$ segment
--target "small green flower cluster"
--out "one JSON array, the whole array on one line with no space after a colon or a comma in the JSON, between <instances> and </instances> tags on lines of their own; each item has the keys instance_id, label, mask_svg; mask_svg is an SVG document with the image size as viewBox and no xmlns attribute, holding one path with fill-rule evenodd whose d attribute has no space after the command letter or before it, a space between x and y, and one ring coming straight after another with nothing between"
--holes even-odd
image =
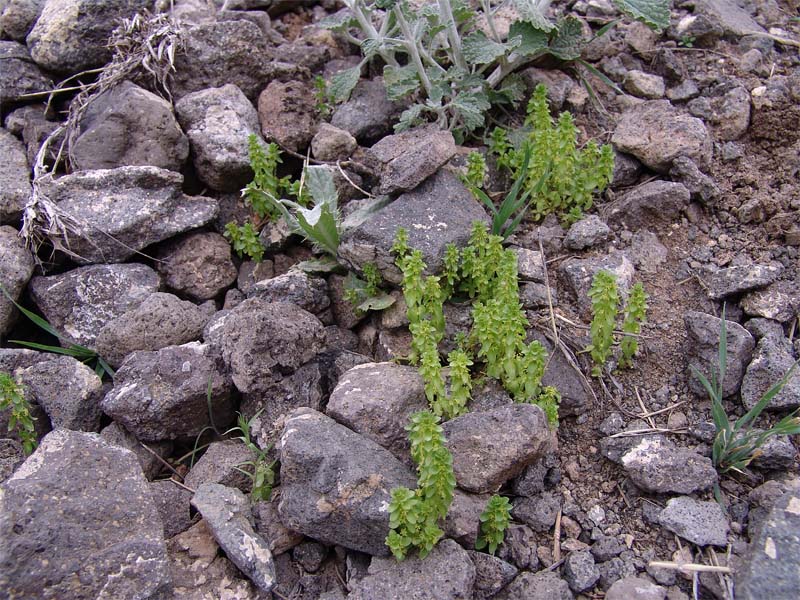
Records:
<instances>
[{"instance_id":1,"label":"small green flower cluster","mask_svg":"<svg viewBox=\"0 0 800 600\"><path fill-rule=\"evenodd\" d=\"M577 222L592 205L594 193L602 191L611 181L614 165L613 151L610 145L599 146L594 140L590 141L580 150L577 145L578 130L569 112L562 112L555 123L549 112L546 87L541 84L536 87L528 105L525 123L530 133L516 148L510 139L507 131L497 127L491 134L490 151L497 155L498 166L510 169L516 178L521 173L526 150L531 154L527 170L527 189L531 191L533 216L538 219L552 213L560 214L567 223Z\"/></svg>"},{"instance_id":2,"label":"small green flower cluster","mask_svg":"<svg viewBox=\"0 0 800 600\"><path fill-rule=\"evenodd\" d=\"M438 417L426 410L412 415L407 429L411 443L411 456L417 466L418 486L416 490L401 487L393 489L389 509L390 531L385 542L398 561L404 559L410 549L418 547L420 558L427 556L443 534L438 522L445 517L452 500L456 483L452 467L452 456L444 445L445 441Z\"/></svg>"}]
</instances>

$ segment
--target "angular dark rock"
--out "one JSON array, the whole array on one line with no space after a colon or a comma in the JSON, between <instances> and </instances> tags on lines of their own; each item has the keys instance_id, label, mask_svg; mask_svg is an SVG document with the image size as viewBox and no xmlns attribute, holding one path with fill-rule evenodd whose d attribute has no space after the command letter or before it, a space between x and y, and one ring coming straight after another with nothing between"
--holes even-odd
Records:
<instances>
[{"instance_id":1,"label":"angular dark rock","mask_svg":"<svg viewBox=\"0 0 800 600\"><path fill-rule=\"evenodd\" d=\"M690 200L689 190L683 184L666 181L653 181L641 185L631 190L603 208L603 214L609 223L616 226L624 226L633 231L645 227L651 226L653 222L670 223L674 222L688 205Z\"/></svg>"},{"instance_id":2,"label":"angular dark rock","mask_svg":"<svg viewBox=\"0 0 800 600\"><path fill-rule=\"evenodd\" d=\"M570 259L563 262L560 268L560 273L575 296L582 314L590 316L591 300L588 295L594 276L601 270L610 271L616 278L617 289L622 295L626 295L633 282L635 270L633 265L626 255L618 251L614 251L604 256L595 257L584 259Z\"/></svg>"},{"instance_id":3,"label":"angular dark rock","mask_svg":"<svg viewBox=\"0 0 800 600\"><path fill-rule=\"evenodd\" d=\"M140 350L156 351L167 346L178 345L202 339L203 329L212 315L213 307L200 307L190 302L181 300L172 294L157 292L148 296L138 305L119 316L108 321L100 330L95 343L96 350L112 367L117 368L130 353Z\"/></svg>"},{"instance_id":4,"label":"angular dark rock","mask_svg":"<svg viewBox=\"0 0 800 600\"><path fill-rule=\"evenodd\" d=\"M169 564L163 539L161 520L136 457L129 451L103 442L98 435L61 429L48 434L34 453L0 488L3 500L0 510L0 589L12 597L36 599L53 598L89 599L98 597L164 599L171 597Z\"/></svg>"},{"instance_id":5,"label":"angular dark rock","mask_svg":"<svg viewBox=\"0 0 800 600\"><path fill-rule=\"evenodd\" d=\"M14 224L18 223L22 215L23 208L29 199L32 191L30 169L27 162L25 145L5 129L0 128L0 156L3 156L3 160L0 164L0 224Z\"/></svg>"},{"instance_id":6,"label":"angular dark rock","mask_svg":"<svg viewBox=\"0 0 800 600\"><path fill-rule=\"evenodd\" d=\"M360 271L364 264L371 262L376 264L384 279L392 283L399 284L401 280L400 270L394 265L394 257L390 252L398 228L404 227L409 233L409 248L420 249L428 268L427 273L437 272L441 268L446 245L450 242L462 247L467 243L474 220L488 222L485 211L458 179L446 170L440 170L435 176L431 177L413 191L403 194L387 206L372 215L360 225L343 235L339 249L339 258L352 267Z\"/></svg>"},{"instance_id":7,"label":"angular dark rock","mask_svg":"<svg viewBox=\"0 0 800 600\"><path fill-rule=\"evenodd\" d=\"M26 246L23 239L19 237L17 230L8 226L0 226L0 281L5 291L14 301L18 301L33 273L35 265L34 257ZM18 311L6 294L0 293L0 337L4 337L11 329L18 317Z\"/></svg>"},{"instance_id":8,"label":"angular dark rock","mask_svg":"<svg viewBox=\"0 0 800 600\"><path fill-rule=\"evenodd\" d=\"M474 600L488 600L492 598L518 575L518 569L512 565L492 555L474 551L468 551L476 570L476 575L474 593Z\"/></svg>"},{"instance_id":9,"label":"angular dark rock","mask_svg":"<svg viewBox=\"0 0 800 600\"><path fill-rule=\"evenodd\" d=\"M186 95L175 104L175 110L179 121L188 136L192 151L192 160L200 180L214 190L227 191L237 191L245 186L253 177L248 150L248 136L253 134L259 137L260 127L257 111L240 89L230 83L221 87L203 90Z\"/></svg>"},{"instance_id":10,"label":"angular dark rock","mask_svg":"<svg viewBox=\"0 0 800 600\"><path fill-rule=\"evenodd\" d=\"M111 50L108 44L109 37L121 19L132 17L136 13L150 6L148 0L47 0L35 25L27 37L27 44L36 63L48 70L61 73L74 73L103 65L111 58Z\"/></svg>"},{"instance_id":11,"label":"angular dark rock","mask_svg":"<svg viewBox=\"0 0 800 600\"><path fill-rule=\"evenodd\" d=\"M196 300L203 301L215 298L236 281L237 271L232 259L231 246L222 235L212 232L195 232L170 241L162 245L156 253L159 261L155 264L167 287Z\"/></svg>"},{"instance_id":12,"label":"angular dark rock","mask_svg":"<svg viewBox=\"0 0 800 600\"><path fill-rule=\"evenodd\" d=\"M238 490L214 483L205 483L198 488L193 497L191 503L202 515L220 546L225 552L227 557L262 591L269 593L276 584L275 567L272 555L267 544L253 529L249 500Z\"/></svg>"},{"instance_id":13,"label":"angular dark rock","mask_svg":"<svg viewBox=\"0 0 800 600\"><path fill-rule=\"evenodd\" d=\"M654 100L638 104L627 110L620 119L611 140L617 150L632 154L650 168L658 172L667 172L673 160L679 156L686 155L702 168L707 167L710 163L712 152L712 140L702 121L694 117L683 115L666 100Z\"/></svg>"},{"instance_id":14,"label":"angular dark rock","mask_svg":"<svg viewBox=\"0 0 800 600\"><path fill-rule=\"evenodd\" d=\"M476 570L467 551L451 540L446 539L439 542L424 560L412 555L400 563L393 558L374 558L371 563L367 575L357 583L348 596L348 600L371 600L379 598L383 600L407 600L411 598L419 600L455 600L471 598L476 575Z\"/></svg>"},{"instance_id":15,"label":"angular dark rock","mask_svg":"<svg viewBox=\"0 0 800 600\"><path fill-rule=\"evenodd\" d=\"M349 100L339 105L334 112L331 118L331 125L348 132L360 141L367 142L377 139L391 131L392 124L403 109L402 105L388 100L382 76L369 80L361 80L351 94Z\"/></svg>"},{"instance_id":16,"label":"angular dark rock","mask_svg":"<svg viewBox=\"0 0 800 600\"><path fill-rule=\"evenodd\" d=\"M156 506L159 512L164 528L164 539L169 539L187 530L192 524L193 520L190 514L190 504L192 493L176 484L173 480L163 479L149 482L149 488Z\"/></svg>"},{"instance_id":17,"label":"angular dark rock","mask_svg":"<svg viewBox=\"0 0 800 600\"><path fill-rule=\"evenodd\" d=\"M532 497L522 497L515 500L513 505L512 514L515 520L522 522L530 526L533 530L541 533L545 533L551 530L555 523L559 512L562 507L562 500L560 495L550 492L544 492Z\"/></svg>"},{"instance_id":18,"label":"angular dark rock","mask_svg":"<svg viewBox=\"0 0 800 600\"><path fill-rule=\"evenodd\" d=\"M139 440L119 423L113 422L100 431L101 438L108 443L130 450L136 455L145 476L150 482L159 474L164 467L162 460L172 452L173 444L169 441L153 443L148 443L147 447L151 452L144 448Z\"/></svg>"},{"instance_id":19,"label":"angular dark rock","mask_svg":"<svg viewBox=\"0 0 800 600\"><path fill-rule=\"evenodd\" d=\"M190 488L199 489L201 485L208 483L214 483L237 489L245 493L249 493L252 486L252 480L236 468L252 471L244 463L255 460L255 454L243 443L235 438L224 441L211 443L202 456L196 462L184 479L184 483Z\"/></svg>"},{"instance_id":20,"label":"angular dark rock","mask_svg":"<svg viewBox=\"0 0 800 600\"><path fill-rule=\"evenodd\" d=\"M721 191L713 179L709 176L701 172L695 163L689 158L685 156L680 156L673 161L669 174L672 179L682 184L689 190L692 199L708 203L718 197Z\"/></svg>"},{"instance_id":21,"label":"angular dark rock","mask_svg":"<svg viewBox=\"0 0 800 600\"><path fill-rule=\"evenodd\" d=\"M784 267L779 262L769 264L759 264L734 266L721 269L711 274L707 279L709 297L716 300L721 299L744 292L764 287L774 282L784 272Z\"/></svg>"},{"instance_id":22,"label":"angular dark rock","mask_svg":"<svg viewBox=\"0 0 800 600\"><path fill-rule=\"evenodd\" d=\"M453 495L453 500L449 508L442 528L446 537L453 539L466 549L473 549L476 543L480 524L480 516L485 509L490 497L489 495L470 494L456 488Z\"/></svg>"},{"instance_id":23,"label":"angular dark rock","mask_svg":"<svg viewBox=\"0 0 800 600\"><path fill-rule=\"evenodd\" d=\"M25 460L26 456L21 443L15 439L5 438L0 438L0 484L8 479L13 473Z\"/></svg>"},{"instance_id":24,"label":"angular dark rock","mask_svg":"<svg viewBox=\"0 0 800 600\"><path fill-rule=\"evenodd\" d=\"M412 190L434 173L454 156L456 149L454 138L449 131L442 131L435 125L428 125L385 137L369 149L369 153L380 165L380 182L378 193L388 194Z\"/></svg>"},{"instance_id":25,"label":"angular dark rock","mask_svg":"<svg viewBox=\"0 0 800 600\"><path fill-rule=\"evenodd\" d=\"M795 363L791 342L783 336L781 331L781 335L773 334L762 337L745 372L741 388L742 403L749 409L753 407L771 387L780 381ZM800 370L796 368L782 389L767 405L766 410L771 411L791 410L800 406Z\"/></svg>"},{"instance_id":26,"label":"angular dark rock","mask_svg":"<svg viewBox=\"0 0 800 600\"><path fill-rule=\"evenodd\" d=\"M258 115L261 126L261 131L267 140L277 142L280 146L296 152L303 152L312 140L316 128L317 114L313 91L309 84L302 81L291 81L287 83L272 81L258 96Z\"/></svg>"},{"instance_id":27,"label":"angular dark rock","mask_svg":"<svg viewBox=\"0 0 800 600\"><path fill-rule=\"evenodd\" d=\"M524 468L543 455L555 449L556 441L549 428L543 412L538 406L527 404L515 404L499 407L490 411L466 414L443 423L446 445L453 457L453 469L459 487L475 493L494 492L506 481L521 473Z\"/></svg>"},{"instance_id":28,"label":"angular dark rock","mask_svg":"<svg viewBox=\"0 0 800 600\"><path fill-rule=\"evenodd\" d=\"M556 572L545 570L538 573L523 572L506 587L496 598L500 600L572 600L574 597L567 582L560 578Z\"/></svg>"},{"instance_id":29,"label":"angular dark rock","mask_svg":"<svg viewBox=\"0 0 800 600\"><path fill-rule=\"evenodd\" d=\"M574 250L583 250L597 245L607 240L610 234L610 228L597 215L590 215L576 222L570 227L564 240L564 246L569 249Z\"/></svg>"},{"instance_id":30,"label":"angular dark rock","mask_svg":"<svg viewBox=\"0 0 800 600\"><path fill-rule=\"evenodd\" d=\"M600 579L600 574L593 557L591 553L586 551L581 551L577 552L571 552L566 559L564 569L564 576L568 584L573 591L577 593L590 589Z\"/></svg>"},{"instance_id":31,"label":"angular dark rock","mask_svg":"<svg viewBox=\"0 0 800 600\"><path fill-rule=\"evenodd\" d=\"M667 440L659 439L649 440L645 439L621 456L621 463L636 486L646 491L654 493L672 493L687 494L711 489L718 480L717 473L710 459L689 450L678 448Z\"/></svg>"},{"instance_id":32,"label":"angular dark rock","mask_svg":"<svg viewBox=\"0 0 800 600\"><path fill-rule=\"evenodd\" d=\"M286 552L302 542L304 538L303 534L299 533L288 528L281 522L277 509L277 502L259 501L252 508L257 533L266 540L273 555L277 556Z\"/></svg>"},{"instance_id":33,"label":"angular dark rock","mask_svg":"<svg viewBox=\"0 0 800 600\"><path fill-rule=\"evenodd\" d=\"M690 113L703 119L712 125L712 130L718 139L727 141L736 140L743 136L746 132L750 123L750 117L751 107L750 94L745 88L740 86L734 87L724 84L710 91L709 97L705 95L689 102L688 107Z\"/></svg>"},{"instance_id":34,"label":"angular dark rock","mask_svg":"<svg viewBox=\"0 0 800 600\"><path fill-rule=\"evenodd\" d=\"M256 282L248 293L248 297L257 297L268 302L286 302L294 304L307 311L316 315L321 313L330 306L331 301L328 295L328 285L325 279L318 277L312 277L300 270L292 269L286 273L269 279Z\"/></svg>"},{"instance_id":35,"label":"angular dark rock","mask_svg":"<svg viewBox=\"0 0 800 600\"><path fill-rule=\"evenodd\" d=\"M5 35L14 40L24 43L27 36L41 13L45 0L7 0L0 11L0 29Z\"/></svg>"},{"instance_id":36,"label":"angular dark rock","mask_svg":"<svg viewBox=\"0 0 800 600\"><path fill-rule=\"evenodd\" d=\"M687 496L682 496L668 500L666 507L660 513L658 517L659 521L662 526L686 540L699 546L711 545L724 547L728 543L727 538L729 531L728 520L719 504L713 501L703 502Z\"/></svg>"},{"instance_id":37,"label":"angular dark rock","mask_svg":"<svg viewBox=\"0 0 800 600\"><path fill-rule=\"evenodd\" d=\"M389 531L388 507L391 489L400 486L416 488L416 478L411 470L374 442L355 433L322 414L308 408L300 408L287 417L280 442L281 490L278 510L284 525L326 543L332 543L377 556L387 556L390 552L384 543Z\"/></svg>"},{"instance_id":38,"label":"angular dark rock","mask_svg":"<svg viewBox=\"0 0 800 600\"><path fill-rule=\"evenodd\" d=\"M147 165L175 171L180 170L189 154L189 142L174 116L171 104L166 100L128 81L124 81L96 97L86 106L78 125L77 135L70 147L70 156L75 170L113 169L118 167Z\"/></svg>"},{"instance_id":39,"label":"angular dark rock","mask_svg":"<svg viewBox=\"0 0 800 600\"><path fill-rule=\"evenodd\" d=\"M122 264L118 265L100 265L81 267L59 275L33 277L29 285L29 293L40 314L69 342L94 347L96 337L106 324L135 308L159 288L159 277L151 268L140 264Z\"/></svg>"},{"instance_id":40,"label":"angular dark rock","mask_svg":"<svg viewBox=\"0 0 800 600\"><path fill-rule=\"evenodd\" d=\"M135 352L128 357L116 373L113 388L100 403L104 412L123 425L141 441L179 440L194 439L202 430L213 423L222 430L233 420L232 385L221 357L208 345L193 342L179 346L170 346L154 352L144 351ZM211 399L206 398L210 386Z\"/></svg>"},{"instance_id":41,"label":"angular dark rock","mask_svg":"<svg viewBox=\"0 0 800 600\"><path fill-rule=\"evenodd\" d=\"M736 39L747 34L764 32L763 28L754 20L746 10L730 0L698 0L694 5L694 14L702 15L709 19L714 25L721 27L725 35Z\"/></svg>"},{"instance_id":42,"label":"angular dark rock","mask_svg":"<svg viewBox=\"0 0 800 600\"><path fill-rule=\"evenodd\" d=\"M642 577L628 576L613 583L606 593L605 598L608 600L665 600L667 597L667 590Z\"/></svg>"},{"instance_id":43,"label":"angular dark rock","mask_svg":"<svg viewBox=\"0 0 800 600\"><path fill-rule=\"evenodd\" d=\"M739 303L746 315L764 318L782 322L788 322L800 313L800 282L794 283L787 281L779 281L762 289L751 292L743 296Z\"/></svg>"},{"instance_id":44,"label":"angular dark rock","mask_svg":"<svg viewBox=\"0 0 800 600\"><path fill-rule=\"evenodd\" d=\"M148 166L130 166L107 170L81 171L58 178L46 184L44 193L63 211L77 220L83 228L83 235L70 235L68 251L75 260L82 262L122 262L149 245L213 221L218 211L217 202L210 198L184 195L181 190L183 178L179 173ZM60 238L54 235L53 241L63 248Z\"/></svg>"},{"instance_id":45,"label":"angular dark rock","mask_svg":"<svg viewBox=\"0 0 800 600\"><path fill-rule=\"evenodd\" d=\"M695 311L687 311L684 320L688 336L688 350L689 364L705 376L710 377L712 373L718 372L718 350L721 319L713 316ZM750 362L755 345L752 335L740 325L731 321L726 321L727 338L727 367L723 385L723 394L726 398L736 393L740 388L746 367ZM690 371L689 382L691 388L697 395L706 395L707 393L698 379Z\"/></svg>"},{"instance_id":46,"label":"angular dark rock","mask_svg":"<svg viewBox=\"0 0 800 600\"><path fill-rule=\"evenodd\" d=\"M351 369L341 376L330 396L327 407L327 414L354 431L363 435L387 449L401 461L408 462L410 445L406 428L412 413L428 409L423 380L416 368L386 362L362 364Z\"/></svg>"}]
</instances>

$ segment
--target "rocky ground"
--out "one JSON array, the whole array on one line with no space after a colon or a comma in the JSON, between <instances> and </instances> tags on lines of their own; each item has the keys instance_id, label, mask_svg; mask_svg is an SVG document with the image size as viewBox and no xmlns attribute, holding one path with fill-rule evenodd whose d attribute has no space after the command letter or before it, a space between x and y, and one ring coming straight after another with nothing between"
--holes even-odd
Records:
<instances>
[{"instance_id":1,"label":"rocky ground","mask_svg":"<svg viewBox=\"0 0 800 600\"><path fill-rule=\"evenodd\" d=\"M399 225L435 268L448 242L465 243L472 222L487 215L458 179L468 149L431 125L398 135L391 132L403 105L387 100L380 76L362 80L349 100L327 113L317 105L312 81L358 63L358 50L315 24L342 6L331 0L173 0L0 0L0 280L10 296L0 298L0 370L19 380L36 418L38 449L28 458L14 434L0 442L0 596L14 598L543 599L793 598L800 583L800 487L795 439L774 437L744 474L719 476L712 465L710 401L688 368L713 369L723 303L728 319L729 368L723 386L729 415L742 416L800 355L800 194L800 71L797 5L781 1L691 0L673 3L671 28L659 36L640 23L623 22L587 46L583 57L628 92L620 96L589 75L599 107L570 72L531 66L521 73L529 90L544 81L553 111L570 110L586 138L614 144L615 179L586 218L565 230L555 217L524 223L509 242L519 256L520 294L534 335L551 350L544 382L563 394L555 445L537 407L517 404L489 381L472 392L471 412L443 425L459 488L444 525L446 536L426 559L393 560L385 547L390 489L417 485L404 428L410 414L427 406L419 372L402 361L410 345L402 294L385 312L357 314L344 297L344 276L310 274L292 267L313 254L281 225L268 224L260 234L267 256L259 264L236 257L222 233L226 223L251 218L238 191L251 180L246 137L253 132L284 148L283 174L298 175L306 152L333 171L344 215L354 214L371 192L389 194L393 201L343 235L338 260L354 271L374 261L388 282L399 282L389 250ZM649 294L649 309L635 366L591 379L588 354L589 284L600 269L614 271L623 289L640 280ZM105 43L121 19L156 7L179 22L157 33L174 67L166 78L119 61ZM112 381L70 356L22 348L7 340L59 343L19 315L10 298L43 316L70 343L93 349L117 372ZM255 455L229 433L238 412L251 421L251 438L277 463L272 501L250 502L251 480L236 469ZM492 492L511 498L513 520L495 557L474 550L479 515ZM757 424L762 428L800 405L800 372L796 372ZM598 25L618 15L610 1L553 2ZM42 241L37 255L20 235L25 205ZM447 305L448 337L469 325L463 306ZM38 92L88 85L108 62L105 87L50 95ZM700 571L681 571L652 561L701 564ZM142 31L141 22L127 23L128 40ZM57 151L66 134L69 161Z\"/></svg>"}]
</instances>

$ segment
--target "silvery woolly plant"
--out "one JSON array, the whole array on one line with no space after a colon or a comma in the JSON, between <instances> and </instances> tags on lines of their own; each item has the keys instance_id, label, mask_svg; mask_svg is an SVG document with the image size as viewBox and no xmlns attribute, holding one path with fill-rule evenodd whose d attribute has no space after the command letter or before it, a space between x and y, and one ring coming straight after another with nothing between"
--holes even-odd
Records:
<instances>
[{"instance_id":1,"label":"silvery woolly plant","mask_svg":"<svg viewBox=\"0 0 800 600\"><path fill-rule=\"evenodd\" d=\"M343 0L348 10L339 12L324 20L320 24L339 33L362 49L363 58L359 65L336 74L330 83L329 94L334 101L346 100L360 78L362 67L371 60L378 58L384 63L383 75L388 97L394 100L409 97L414 101L403 113L395 129L401 131L432 117L441 128L451 130L458 139L483 126L486 112L493 104L513 103L521 99L523 86L515 70L547 54L566 62L579 61L583 47L589 40L583 36L582 22L574 16L568 15L553 23L546 15L551 0ZM642 21L655 30L662 30L669 25L669 0L613 0L623 14ZM495 18L499 11L512 4L518 17L505 33Z\"/></svg>"}]
</instances>

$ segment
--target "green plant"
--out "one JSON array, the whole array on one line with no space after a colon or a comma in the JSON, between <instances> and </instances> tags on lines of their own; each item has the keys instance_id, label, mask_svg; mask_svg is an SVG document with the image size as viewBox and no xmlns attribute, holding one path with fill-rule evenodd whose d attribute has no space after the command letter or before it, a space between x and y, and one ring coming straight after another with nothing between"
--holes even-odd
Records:
<instances>
[{"instance_id":1,"label":"green plant","mask_svg":"<svg viewBox=\"0 0 800 600\"><path fill-rule=\"evenodd\" d=\"M484 185L487 171L487 168L484 156L480 152L472 151L467 155L466 164L466 173L460 176L462 181L468 188L479 188Z\"/></svg>"},{"instance_id":2,"label":"green plant","mask_svg":"<svg viewBox=\"0 0 800 600\"><path fill-rule=\"evenodd\" d=\"M55 346L20 340L8 340L13 343L36 350L70 356L85 364L93 364L94 372L102 379L105 374L113 379L115 372L102 357L93 350L78 344L71 343L43 318L17 303L1 284L0 289L7 299L31 321L41 329L59 340L65 346Z\"/></svg>"},{"instance_id":3,"label":"green plant","mask_svg":"<svg viewBox=\"0 0 800 600\"><path fill-rule=\"evenodd\" d=\"M367 263L362 267L363 275L363 280L351 272L348 273L344 283L344 297L346 301L350 302L358 313L364 313L370 310L381 311L395 303L395 298L382 289L383 281L381 274L374 263Z\"/></svg>"},{"instance_id":4,"label":"green plant","mask_svg":"<svg viewBox=\"0 0 800 600\"><path fill-rule=\"evenodd\" d=\"M616 277L608 271L600 271L595 274L588 296L592 299L592 312L593 316L590 328L591 336L591 344L588 349L591 354L594 364L592 375L598 377L602 375L602 369L609 355L613 341L613 336L618 310L619 296L616 283Z\"/></svg>"},{"instance_id":5,"label":"green plant","mask_svg":"<svg viewBox=\"0 0 800 600\"><path fill-rule=\"evenodd\" d=\"M12 376L5 372L0 372L0 410L10 410L10 416L8 422L8 433L16 429L26 455L30 455L36 447L37 441L34 424L35 418L31 417L30 405L26 399L22 387Z\"/></svg>"},{"instance_id":6,"label":"green plant","mask_svg":"<svg viewBox=\"0 0 800 600\"><path fill-rule=\"evenodd\" d=\"M392 489L389 510L389 521L390 531L385 542L397 560L403 560L411 548L418 547L420 558L427 556L443 534L437 523L446 516L453 497L453 491L456 483L452 468L452 457L444 444L445 440L439 418L427 411L412 414L407 428L411 445L411 456L417 466L418 486L416 490L401 487Z\"/></svg>"},{"instance_id":7,"label":"green plant","mask_svg":"<svg viewBox=\"0 0 800 600\"><path fill-rule=\"evenodd\" d=\"M238 227L234 222L227 223L223 234L225 238L230 241L233 249L240 258L247 254L253 261L259 262L263 261L264 247L260 240L258 232L251 222L249 221Z\"/></svg>"},{"instance_id":8,"label":"green plant","mask_svg":"<svg viewBox=\"0 0 800 600\"><path fill-rule=\"evenodd\" d=\"M255 456L254 460L241 463L234 468L248 477L252 483L250 496L253 502L270 500L275 480L274 467L277 461L269 461L267 453L271 447L263 450L252 440L250 432L253 420L258 417L261 410L248 420L240 413L237 420L237 426L226 431L223 435L228 435L237 431L241 434L233 439L239 439ZM244 470L244 466L251 467L252 471Z\"/></svg>"},{"instance_id":9,"label":"green plant","mask_svg":"<svg viewBox=\"0 0 800 600\"><path fill-rule=\"evenodd\" d=\"M718 353L718 372L711 377L711 381L692 365L692 371L708 393L712 402L712 416L716 431L712 449L712 460L714 465L721 474L733 470L741 473L761 452L761 448L769 438L778 435L793 435L800 434L800 409L784 417L771 427L763 431L752 431L752 425L772 400L784 387L798 365L796 361L781 380L773 385L748 412L731 424L723 405L723 384L727 367L727 331L725 309L723 308L720 329L720 337Z\"/></svg>"},{"instance_id":10,"label":"green plant","mask_svg":"<svg viewBox=\"0 0 800 600\"><path fill-rule=\"evenodd\" d=\"M360 78L361 69L369 61L378 57L384 62L383 75L388 97L395 100L410 96L414 101L401 116L395 130L405 129L427 117L435 119L441 128L450 130L460 139L485 124L485 114L492 104L513 103L521 98L523 86L520 78L512 74L519 68L545 55L567 62L580 62L580 54L588 40L584 38L581 21L570 14L554 24L545 16L550 0L514 0L520 19L512 23L506 36L500 36L495 17L502 4L484 0L474 4L463 0L439 0L427 3L416 9L406 0L343 0L348 9L321 21L321 25L334 30L361 48L364 58L358 65L333 76L329 90L335 101L346 100ZM646 23L660 31L669 25L669 2L665 0L616 0L615 4L625 14ZM351 28L359 28L364 38L360 39L351 34Z\"/></svg>"},{"instance_id":11,"label":"green plant","mask_svg":"<svg viewBox=\"0 0 800 600\"><path fill-rule=\"evenodd\" d=\"M558 426L558 410L561 400L561 395L557 388L550 386L545 386L533 402L542 408L546 416L551 429L556 429Z\"/></svg>"},{"instance_id":12,"label":"green plant","mask_svg":"<svg viewBox=\"0 0 800 600\"><path fill-rule=\"evenodd\" d=\"M637 337L641 331L641 325L645 322L647 306L647 295L642 284L637 282L631 289L626 307L625 306L624 317L622 328L623 334L620 345L622 355L620 361L620 366L631 366L633 357L635 356L638 350L638 341Z\"/></svg>"},{"instance_id":13,"label":"green plant","mask_svg":"<svg viewBox=\"0 0 800 600\"><path fill-rule=\"evenodd\" d=\"M693 48L696 37L687 34L682 36L678 42L678 46L689 48Z\"/></svg>"},{"instance_id":14,"label":"green plant","mask_svg":"<svg viewBox=\"0 0 800 600\"><path fill-rule=\"evenodd\" d=\"M497 495L493 495L488 502L485 509L480 516L480 528L475 547L478 551L488 547L489 554L494 555L498 546L503 542L505 533L510 521L510 510L511 506L508 498Z\"/></svg>"},{"instance_id":15,"label":"green plant","mask_svg":"<svg viewBox=\"0 0 800 600\"><path fill-rule=\"evenodd\" d=\"M326 80L321 75L317 75L313 80L314 92L314 96L316 101L315 108L320 116L325 120L332 113L331 98Z\"/></svg>"},{"instance_id":16,"label":"green plant","mask_svg":"<svg viewBox=\"0 0 800 600\"><path fill-rule=\"evenodd\" d=\"M276 199L281 197L283 191L287 191L291 184L288 178L277 178L277 166L282 163L279 146L274 143L269 143L264 147L256 134L249 134L248 139L248 148L250 164L254 174L253 180L246 186L242 192L246 204L251 207L258 218L275 220L280 216L280 212L268 198Z\"/></svg>"},{"instance_id":17,"label":"green plant","mask_svg":"<svg viewBox=\"0 0 800 600\"><path fill-rule=\"evenodd\" d=\"M547 89L540 83L535 89L528 104L528 113L525 122L527 135L518 141L518 148L514 145L505 129L497 128L491 134L490 150L498 156L498 164L510 169L516 179L514 191L520 179L524 179L526 195L531 197L531 208L534 218L539 219L553 213L559 214L566 223L576 222L593 205L593 193L602 191L611 181L614 165L613 151L610 145L599 146L592 139L582 149L577 146L578 131L569 112L563 112L555 123L550 114L547 102Z\"/></svg>"}]
</instances>

